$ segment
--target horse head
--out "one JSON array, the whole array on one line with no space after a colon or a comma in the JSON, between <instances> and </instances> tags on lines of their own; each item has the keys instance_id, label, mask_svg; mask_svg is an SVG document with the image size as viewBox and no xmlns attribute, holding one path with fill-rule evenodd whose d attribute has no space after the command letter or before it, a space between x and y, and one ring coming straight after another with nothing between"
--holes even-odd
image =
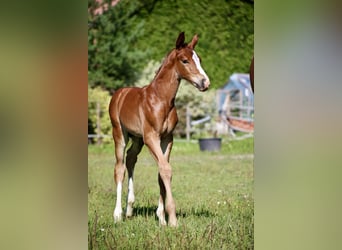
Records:
<instances>
[{"instance_id":1,"label":"horse head","mask_svg":"<svg viewBox=\"0 0 342 250\"><path fill-rule=\"evenodd\" d=\"M184 79L193 84L195 87L201 91L205 91L209 88L210 82L209 78L203 69L201 65L201 59L197 54L194 49L198 41L198 34L194 35L194 36L189 44L185 43L185 37L184 32L181 32L178 37L176 43L176 64L177 72L180 78Z\"/></svg>"}]
</instances>

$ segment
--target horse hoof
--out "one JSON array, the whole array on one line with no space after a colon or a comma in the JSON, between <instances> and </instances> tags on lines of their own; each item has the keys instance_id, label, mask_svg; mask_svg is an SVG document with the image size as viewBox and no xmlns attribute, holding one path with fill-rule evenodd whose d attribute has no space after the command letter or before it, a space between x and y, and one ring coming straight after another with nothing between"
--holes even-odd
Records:
<instances>
[{"instance_id":1,"label":"horse hoof","mask_svg":"<svg viewBox=\"0 0 342 250\"><path fill-rule=\"evenodd\" d=\"M131 218L133 215L133 208L129 208L131 209L127 208L126 214L126 218Z\"/></svg>"},{"instance_id":2,"label":"horse hoof","mask_svg":"<svg viewBox=\"0 0 342 250\"><path fill-rule=\"evenodd\" d=\"M165 219L163 220L159 219L159 225L162 226L166 226L167 224L166 220Z\"/></svg>"},{"instance_id":3,"label":"horse hoof","mask_svg":"<svg viewBox=\"0 0 342 250\"><path fill-rule=\"evenodd\" d=\"M132 200L132 197L130 202L129 200L128 203L126 207L126 218L128 218L132 217L133 213L133 208L134 200L134 196Z\"/></svg>"},{"instance_id":4,"label":"horse hoof","mask_svg":"<svg viewBox=\"0 0 342 250\"><path fill-rule=\"evenodd\" d=\"M120 216L114 216L114 223L118 223L122 221L122 217Z\"/></svg>"},{"instance_id":5,"label":"horse hoof","mask_svg":"<svg viewBox=\"0 0 342 250\"><path fill-rule=\"evenodd\" d=\"M169 226L172 227L177 227L178 225L177 221L172 221L174 222L169 221Z\"/></svg>"},{"instance_id":6,"label":"horse hoof","mask_svg":"<svg viewBox=\"0 0 342 250\"><path fill-rule=\"evenodd\" d=\"M165 214L163 210L164 209L162 209L159 207L158 206L156 213L157 216L159 220L159 225L162 226L166 226L167 224L166 220L165 219Z\"/></svg>"},{"instance_id":7,"label":"horse hoof","mask_svg":"<svg viewBox=\"0 0 342 250\"><path fill-rule=\"evenodd\" d=\"M113 215L114 219L114 223L116 223L122 221L122 211L114 210L114 214Z\"/></svg>"}]
</instances>

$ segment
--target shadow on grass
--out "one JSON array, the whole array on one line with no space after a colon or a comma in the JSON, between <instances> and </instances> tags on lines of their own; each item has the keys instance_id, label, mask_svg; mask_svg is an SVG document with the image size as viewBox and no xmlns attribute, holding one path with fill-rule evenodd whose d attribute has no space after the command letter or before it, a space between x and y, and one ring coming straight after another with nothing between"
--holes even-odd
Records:
<instances>
[{"instance_id":1,"label":"shadow on grass","mask_svg":"<svg viewBox=\"0 0 342 250\"><path fill-rule=\"evenodd\" d=\"M134 206L133 211L133 216L141 216L146 217L155 216L157 208L156 206Z\"/></svg>"},{"instance_id":2,"label":"shadow on grass","mask_svg":"<svg viewBox=\"0 0 342 250\"><path fill-rule=\"evenodd\" d=\"M214 217L215 213L203 208L192 208L189 210L185 210L184 212L181 208L176 212L176 216L179 217L185 218L190 216L203 217ZM136 206L138 207L134 207L133 214L133 216L154 217L157 219L156 214L157 206ZM168 216L166 213L166 218L167 220Z\"/></svg>"},{"instance_id":3,"label":"shadow on grass","mask_svg":"<svg viewBox=\"0 0 342 250\"><path fill-rule=\"evenodd\" d=\"M177 216L183 217L183 218L191 216L202 217L214 217L215 215L214 213L206 209L202 208L191 208L190 211L185 211L179 210L181 211L177 212Z\"/></svg>"}]
</instances>

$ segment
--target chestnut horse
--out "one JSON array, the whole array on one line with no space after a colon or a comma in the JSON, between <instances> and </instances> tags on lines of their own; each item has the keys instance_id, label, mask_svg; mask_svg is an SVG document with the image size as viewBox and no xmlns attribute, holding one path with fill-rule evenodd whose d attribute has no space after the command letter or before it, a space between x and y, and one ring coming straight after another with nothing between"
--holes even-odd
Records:
<instances>
[{"instance_id":1,"label":"chestnut horse","mask_svg":"<svg viewBox=\"0 0 342 250\"><path fill-rule=\"evenodd\" d=\"M114 211L114 222L122 221L122 210L121 201L122 185L124 178L126 166L128 173L128 191L126 213L126 217L131 217L133 213L133 204L135 200L133 184L133 176L135 164L138 155L145 143L158 165L158 177L160 192L158 207L156 212L160 225L166 225L165 210L170 218L168 222L170 226L176 226L177 224L175 203L171 191L171 182L172 170L169 161L170 154L173 143L173 132L178 120L175 104L175 98L181 79L185 79L201 91L206 91L210 85L210 81L207 75L201 66L199 57L194 50L199 37L195 35L189 44L185 43L185 37L184 32L180 33L176 42L176 47L170 51L157 72L154 78L150 84L141 88L135 87L128 87L119 89L113 95L109 107L109 113L113 129L112 130L115 147L115 151L116 161L114 175L117 193L116 204ZM127 151L126 162L124 162L124 158L125 150L130 137L133 143Z\"/></svg>"}]
</instances>

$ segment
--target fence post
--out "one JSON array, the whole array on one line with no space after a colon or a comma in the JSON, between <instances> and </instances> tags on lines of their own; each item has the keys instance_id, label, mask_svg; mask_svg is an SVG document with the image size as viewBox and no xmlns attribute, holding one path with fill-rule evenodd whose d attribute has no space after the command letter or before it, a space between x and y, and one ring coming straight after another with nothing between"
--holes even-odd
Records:
<instances>
[{"instance_id":1,"label":"fence post","mask_svg":"<svg viewBox=\"0 0 342 250\"><path fill-rule=\"evenodd\" d=\"M97 137L96 135L97 139L97 143L99 146L102 142L101 135L101 123L100 118L101 120L101 113L100 104L97 100L96 105L96 127L97 127L96 131Z\"/></svg>"},{"instance_id":2,"label":"fence post","mask_svg":"<svg viewBox=\"0 0 342 250\"><path fill-rule=\"evenodd\" d=\"M189 104L187 104L186 109L186 140L189 141L190 141L191 124L191 113Z\"/></svg>"},{"instance_id":3,"label":"fence post","mask_svg":"<svg viewBox=\"0 0 342 250\"><path fill-rule=\"evenodd\" d=\"M239 104L240 107L239 108L239 117L240 119L243 118L243 110L244 112L243 107L243 95L242 91L239 91L239 97L240 95L239 99L240 97Z\"/></svg>"}]
</instances>

